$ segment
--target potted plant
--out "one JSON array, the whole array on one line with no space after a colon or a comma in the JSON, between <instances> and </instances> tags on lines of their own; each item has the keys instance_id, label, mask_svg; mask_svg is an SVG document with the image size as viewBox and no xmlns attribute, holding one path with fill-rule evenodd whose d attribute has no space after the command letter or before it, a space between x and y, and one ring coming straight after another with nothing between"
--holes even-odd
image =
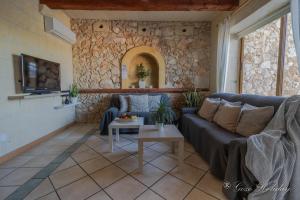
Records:
<instances>
[{"instance_id":1,"label":"potted plant","mask_svg":"<svg viewBox=\"0 0 300 200\"><path fill-rule=\"evenodd\" d=\"M198 109L199 105L200 107L204 99L204 95L203 95L200 93L196 91L196 89L192 90L194 91L190 91L183 94L185 99L185 103L187 107L197 107Z\"/></svg>"},{"instance_id":2,"label":"potted plant","mask_svg":"<svg viewBox=\"0 0 300 200\"><path fill-rule=\"evenodd\" d=\"M138 65L137 64L136 75L139 79L139 88L145 88L145 78L149 76L150 76L150 70L146 70L142 63Z\"/></svg>"},{"instance_id":3,"label":"potted plant","mask_svg":"<svg viewBox=\"0 0 300 200\"><path fill-rule=\"evenodd\" d=\"M196 91L196 89L192 90L194 91L190 91L183 94L184 95L185 103L187 107L187 109L194 110L198 110L199 106L200 108L202 104L204 99L204 95L199 92Z\"/></svg>"},{"instance_id":4,"label":"potted plant","mask_svg":"<svg viewBox=\"0 0 300 200\"><path fill-rule=\"evenodd\" d=\"M173 122L175 118L176 114L175 113L168 104L167 102L161 101L158 108L153 114L154 120L159 130L162 131L164 126L164 124L169 124Z\"/></svg>"},{"instance_id":5,"label":"potted plant","mask_svg":"<svg viewBox=\"0 0 300 200\"><path fill-rule=\"evenodd\" d=\"M73 104L76 104L78 100L79 90L76 84L72 84L70 89L70 93L71 101Z\"/></svg>"}]
</instances>

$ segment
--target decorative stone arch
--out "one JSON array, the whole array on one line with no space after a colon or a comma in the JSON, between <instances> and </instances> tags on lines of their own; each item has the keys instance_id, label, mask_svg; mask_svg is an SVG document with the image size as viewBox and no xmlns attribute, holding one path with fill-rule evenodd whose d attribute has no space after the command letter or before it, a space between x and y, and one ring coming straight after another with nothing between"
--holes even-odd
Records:
<instances>
[{"instance_id":1,"label":"decorative stone arch","mask_svg":"<svg viewBox=\"0 0 300 200\"><path fill-rule=\"evenodd\" d=\"M122 59L121 66L121 88L128 88L133 85L137 86L138 82L138 78L137 78L135 73L136 69L136 65L142 63L144 64L146 68L151 69L151 76L146 80L146 84L151 85L155 88L165 88L165 63L163 58L159 51L154 48L147 46L138 46L140 47L135 47L131 49L126 52Z\"/></svg>"}]
</instances>

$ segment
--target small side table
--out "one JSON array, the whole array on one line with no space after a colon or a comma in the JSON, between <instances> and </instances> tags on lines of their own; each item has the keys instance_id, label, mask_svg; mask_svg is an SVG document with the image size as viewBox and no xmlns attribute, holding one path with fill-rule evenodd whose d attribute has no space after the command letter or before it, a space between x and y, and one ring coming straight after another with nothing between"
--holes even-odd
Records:
<instances>
[{"instance_id":1,"label":"small side table","mask_svg":"<svg viewBox=\"0 0 300 200\"><path fill-rule=\"evenodd\" d=\"M118 143L119 139L119 129L122 128L138 128L143 125L144 125L144 118L142 117L138 117L136 121L130 122L119 122L115 120L110 123L109 126L109 147L111 152L113 152L113 129L115 129L116 133L116 140Z\"/></svg>"},{"instance_id":2,"label":"small side table","mask_svg":"<svg viewBox=\"0 0 300 200\"><path fill-rule=\"evenodd\" d=\"M184 138L180 132L176 127L175 125L165 125L163 129L163 131L159 131L155 125L144 125L139 128L138 142L138 151L139 167L139 171L142 172L143 168L143 143L146 142L172 142L172 151L174 154L175 150L175 143L179 144L178 145L178 164L179 170L182 170L183 166L184 150Z\"/></svg>"}]
</instances>

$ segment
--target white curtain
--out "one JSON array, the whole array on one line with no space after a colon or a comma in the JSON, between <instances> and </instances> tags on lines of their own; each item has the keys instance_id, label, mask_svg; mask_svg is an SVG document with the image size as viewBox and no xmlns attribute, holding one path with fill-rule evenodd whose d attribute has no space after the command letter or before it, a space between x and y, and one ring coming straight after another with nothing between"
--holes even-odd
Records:
<instances>
[{"instance_id":1,"label":"white curtain","mask_svg":"<svg viewBox=\"0 0 300 200\"><path fill-rule=\"evenodd\" d=\"M218 37L218 42L217 61L217 92L225 92L226 80L226 78L228 63L229 46L230 42L230 21L229 17L226 17L222 23L218 24L219 28Z\"/></svg>"},{"instance_id":2,"label":"white curtain","mask_svg":"<svg viewBox=\"0 0 300 200\"><path fill-rule=\"evenodd\" d=\"M299 70L300 72L300 0L290 0L290 7L292 19L292 27L294 40L297 56Z\"/></svg>"}]
</instances>

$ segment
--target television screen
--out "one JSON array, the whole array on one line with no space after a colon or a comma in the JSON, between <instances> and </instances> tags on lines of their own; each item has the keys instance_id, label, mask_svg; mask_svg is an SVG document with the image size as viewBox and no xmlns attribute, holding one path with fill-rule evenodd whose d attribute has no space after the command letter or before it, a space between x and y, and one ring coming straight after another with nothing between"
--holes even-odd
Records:
<instances>
[{"instance_id":1,"label":"television screen","mask_svg":"<svg viewBox=\"0 0 300 200\"><path fill-rule=\"evenodd\" d=\"M22 81L23 91L25 92L38 93L54 91L60 91L60 64L42 59L22 54L21 56L22 58Z\"/></svg>"}]
</instances>

